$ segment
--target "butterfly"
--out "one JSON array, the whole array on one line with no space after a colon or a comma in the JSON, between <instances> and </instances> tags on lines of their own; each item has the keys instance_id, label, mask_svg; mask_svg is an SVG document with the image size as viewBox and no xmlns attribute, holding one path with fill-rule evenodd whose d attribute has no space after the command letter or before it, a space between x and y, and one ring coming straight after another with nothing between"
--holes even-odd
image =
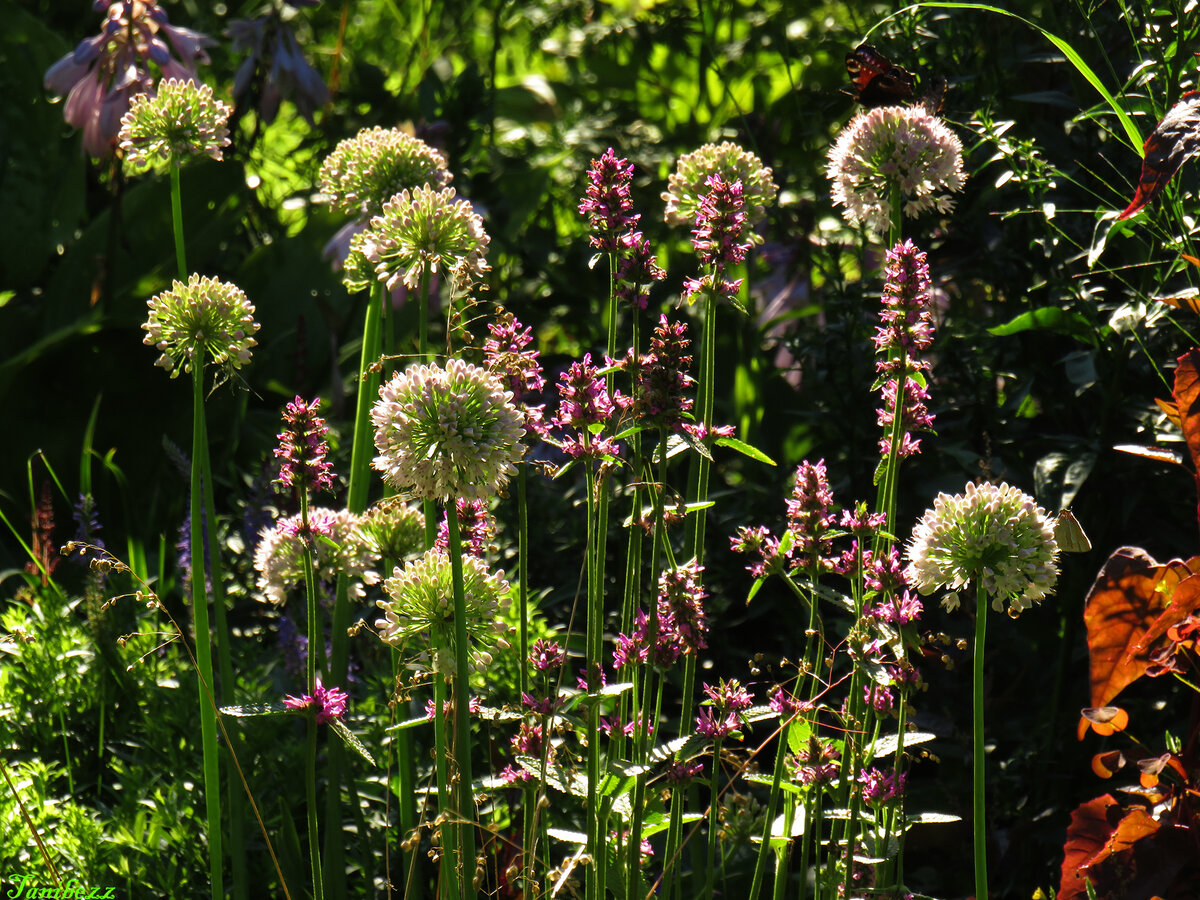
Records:
<instances>
[{"instance_id":1,"label":"butterfly","mask_svg":"<svg viewBox=\"0 0 1200 900\"><path fill-rule=\"evenodd\" d=\"M1065 552L1084 553L1091 550L1091 542L1075 517L1069 510L1064 509L1057 515L1054 526L1054 537L1061 550Z\"/></svg>"},{"instance_id":2,"label":"butterfly","mask_svg":"<svg viewBox=\"0 0 1200 900\"><path fill-rule=\"evenodd\" d=\"M914 74L892 62L874 46L864 43L847 53L845 59L847 72L851 80L850 92L860 104L867 108L900 105L914 100L918 80ZM929 89L922 94L918 101L934 115L940 112L946 89L945 79L932 79Z\"/></svg>"}]
</instances>

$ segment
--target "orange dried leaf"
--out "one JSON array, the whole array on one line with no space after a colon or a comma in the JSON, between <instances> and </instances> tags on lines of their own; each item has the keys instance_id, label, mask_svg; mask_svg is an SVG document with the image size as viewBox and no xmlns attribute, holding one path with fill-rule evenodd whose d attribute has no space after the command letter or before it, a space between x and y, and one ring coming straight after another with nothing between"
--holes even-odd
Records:
<instances>
[{"instance_id":1,"label":"orange dried leaf","mask_svg":"<svg viewBox=\"0 0 1200 900\"><path fill-rule=\"evenodd\" d=\"M1173 424L1177 426L1181 426L1179 411L1175 403L1157 398L1155 398L1155 403Z\"/></svg>"},{"instance_id":2,"label":"orange dried leaf","mask_svg":"<svg viewBox=\"0 0 1200 900\"><path fill-rule=\"evenodd\" d=\"M1111 777L1124 767L1125 761L1124 754L1119 750L1110 750L1093 755L1091 766L1093 771L1098 777L1106 779Z\"/></svg>"},{"instance_id":3,"label":"orange dried leaf","mask_svg":"<svg viewBox=\"0 0 1200 900\"><path fill-rule=\"evenodd\" d=\"M1103 736L1110 736L1115 733L1124 731L1128 724L1129 718L1128 714L1124 709L1114 706L1108 706L1097 708L1086 708L1081 711L1081 716L1089 721L1091 729L1097 734Z\"/></svg>"},{"instance_id":4,"label":"orange dried leaf","mask_svg":"<svg viewBox=\"0 0 1200 900\"><path fill-rule=\"evenodd\" d=\"M1071 813L1064 850L1065 854L1061 870L1061 881L1056 900L1087 900L1087 879L1086 866L1089 860L1102 850L1114 829L1109 820L1109 812L1119 810L1117 802L1109 793L1080 805Z\"/></svg>"},{"instance_id":5,"label":"orange dried leaf","mask_svg":"<svg viewBox=\"0 0 1200 900\"><path fill-rule=\"evenodd\" d=\"M1178 357L1174 383L1172 393L1180 418L1180 424L1195 466L1200 469L1200 350L1194 349Z\"/></svg>"}]
</instances>

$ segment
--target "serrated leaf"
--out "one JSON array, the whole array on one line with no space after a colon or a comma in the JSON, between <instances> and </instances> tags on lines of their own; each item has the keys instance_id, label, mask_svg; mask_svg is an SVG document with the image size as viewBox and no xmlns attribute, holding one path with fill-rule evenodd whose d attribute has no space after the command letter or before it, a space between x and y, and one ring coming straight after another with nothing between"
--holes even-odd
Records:
<instances>
[{"instance_id":1,"label":"serrated leaf","mask_svg":"<svg viewBox=\"0 0 1200 900\"><path fill-rule=\"evenodd\" d=\"M708 448L698 441L686 430L682 430L676 433L689 447L709 461L713 461L712 455Z\"/></svg>"},{"instance_id":2,"label":"serrated leaf","mask_svg":"<svg viewBox=\"0 0 1200 900\"><path fill-rule=\"evenodd\" d=\"M733 437L718 437L713 443L732 449L750 458L762 463L772 466L777 466L777 463L760 450L745 442Z\"/></svg>"},{"instance_id":3,"label":"serrated leaf","mask_svg":"<svg viewBox=\"0 0 1200 900\"><path fill-rule=\"evenodd\" d=\"M874 758L885 756L894 756L898 746L898 735L893 734L882 737L869 748L867 755ZM935 740L937 736L933 733L921 732L906 732L904 736L904 744L905 748Z\"/></svg>"},{"instance_id":4,"label":"serrated leaf","mask_svg":"<svg viewBox=\"0 0 1200 900\"><path fill-rule=\"evenodd\" d=\"M263 702L226 707L222 707L219 712L224 715L235 717L249 717L284 714L293 714L297 712L279 702Z\"/></svg>"},{"instance_id":5,"label":"serrated leaf","mask_svg":"<svg viewBox=\"0 0 1200 900\"><path fill-rule=\"evenodd\" d=\"M905 825L924 824L948 824L962 821L962 818L956 815L932 812L924 812L913 815L909 815L905 817Z\"/></svg>"},{"instance_id":6,"label":"serrated leaf","mask_svg":"<svg viewBox=\"0 0 1200 900\"><path fill-rule=\"evenodd\" d=\"M377 765L368 751L355 734L339 718L332 718L328 723L331 729L348 747L354 751L373 767Z\"/></svg>"},{"instance_id":7,"label":"serrated leaf","mask_svg":"<svg viewBox=\"0 0 1200 900\"><path fill-rule=\"evenodd\" d=\"M588 838L586 834L574 831L552 827L547 829L547 835L563 842L586 845Z\"/></svg>"}]
</instances>

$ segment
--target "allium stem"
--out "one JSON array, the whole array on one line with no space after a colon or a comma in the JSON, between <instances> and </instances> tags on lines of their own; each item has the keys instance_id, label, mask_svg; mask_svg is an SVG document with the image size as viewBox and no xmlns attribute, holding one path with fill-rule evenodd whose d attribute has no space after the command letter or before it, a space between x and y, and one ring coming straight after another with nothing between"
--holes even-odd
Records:
<instances>
[{"instance_id":1,"label":"allium stem","mask_svg":"<svg viewBox=\"0 0 1200 900\"><path fill-rule=\"evenodd\" d=\"M182 217L180 163L175 161L170 164L171 190L172 220L178 276L181 281L187 281L188 271L186 261L185 244Z\"/></svg>"},{"instance_id":2,"label":"allium stem","mask_svg":"<svg viewBox=\"0 0 1200 900\"><path fill-rule=\"evenodd\" d=\"M454 691L455 731L454 755L457 771L456 805L461 891L463 898L472 895L475 867L474 802L472 782L472 748L469 705L470 681L469 640L463 575L462 548L456 498L452 496L446 499L446 514L453 589L455 633L455 668Z\"/></svg>"},{"instance_id":3,"label":"allium stem","mask_svg":"<svg viewBox=\"0 0 1200 900\"><path fill-rule=\"evenodd\" d=\"M438 792L438 819L440 823L441 852L440 861L441 887L438 892L438 898L463 898L455 873L454 860L457 841L456 826L445 819L451 812L451 800L448 775L448 754L446 738L445 717L447 699L445 677L435 670L434 675L434 709L435 767ZM434 654L441 650L445 637L436 628L433 632Z\"/></svg>"},{"instance_id":4,"label":"allium stem","mask_svg":"<svg viewBox=\"0 0 1200 900\"><path fill-rule=\"evenodd\" d=\"M976 900L987 900L988 895L987 880L985 794L984 702L983 693L985 632L988 612L988 593L976 585L976 623L973 668L973 819L975 894Z\"/></svg>"},{"instance_id":5,"label":"allium stem","mask_svg":"<svg viewBox=\"0 0 1200 900\"><path fill-rule=\"evenodd\" d=\"M225 896L222 874L223 863L218 749L216 730L216 713L208 697L214 686L203 537L202 476L203 461L207 459L205 414L203 388L203 366L198 364L192 368L193 390L193 438L190 501L190 534L192 569L191 585L193 614L196 634L196 657L199 680L199 703L210 870L210 884L213 900L218 900ZM211 555L216 556L217 549L214 545Z\"/></svg>"}]
</instances>

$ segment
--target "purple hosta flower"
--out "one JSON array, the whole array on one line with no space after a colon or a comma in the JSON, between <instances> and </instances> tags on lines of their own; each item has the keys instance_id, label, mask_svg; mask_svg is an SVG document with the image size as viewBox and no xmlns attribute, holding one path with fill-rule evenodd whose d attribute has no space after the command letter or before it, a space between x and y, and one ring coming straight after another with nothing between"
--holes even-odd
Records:
<instances>
[{"instance_id":1,"label":"purple hosta flower","mask_svg":"<svg viewBox=\"0 0 1200 900\"><path fill-rule=\"evenodd\" d=\"M823 566L831 548L830 542L825 536L835 520L833 509L833 497L830 489L824 459L812 464L805 460L798 467L794 477L792 497L787 501L788 529L793 538L794 556L793 566Z\"/></svg>"},{"instance_id":2,"label":"purple hosta flower","mask_svg":"<svg viewBox=\"0 0 1200 900\"><path fill-rule=\"evenodd\" d=\"M866 768L859 773L858 780L862 787L862 800L869 807L876 808L887 804L904 793L906 781L906 774L902 773L898 776L892 771L885 771L874 768Z\"/></svg>"},{"instance_id":3,"label":"purple hosta flower","mask_svg":"<svg viewBox=\"0 0 1200 900\"><path fill-rule=\"evenodd\" d=\"M545 731L541 725L522 722L519 727L518 733L511 738L510 745L515 752L529 756L540 756L544 745Z\"/></svg>"},{"instance_id":4,"label":"purple hosta flower","mask_svg":"<svg viewBox=\"0 0 1200 900\"><path fill-rule=\"evenodd\" d=\"M702 265L710 270L698 279L687 278L682 295L690 302L697 293L709 293L735 302L742 280L730 280L725 277L726 272L743 261L750 245L743 187L740 181L728 183L718 175L712 175L706 182L708 189L701 202L693 231L693 244Z\"/></svg>"},{"instance_id":5,"label":"purple hosta flower","mask_svg":"<svg viewBox=\"0 0 1200 900\"><path fill-rule=\"evenodd\" d=\"M960 141L940 119L919 104L911 107L893 106L873 109L858 115L844 128L829 153L827 175L833 184L832 200L846 208L844 215L851 223L863 223L879 235L887 234L892 224L892 184L898 187L904 216L914 217L931 208L946 214L954 207L948 195L961 189L965 180L962 170L962 149Z\"/></svg>"},{"instance_id":6,"label":"purple hosta flower","mask_svg":"<svg viewBox=\"0 0 1200 900\"><path fill-rule=\"evenodd\" d=\"M1006 484L967 484L963 495L940 494L917 524L905 553L910 561L905 573L908 582L925 596L942 587L951 591L942 603L950 611L958 606L958 591L972 583L991 598L993 609L1001 610L1006 599L1013 618L1052 592L1058 576L1058 550L1052 521L1030 496Z\"/></svg>"},{"instance_id":7,"label":"purple hosta flower","mask_svg":"<svg viewBox=\"0 0 1200 900\"><path fill-rule=\"evenodd\" d=\"M468 700L468 712L471 714L478 714L482 708L479 698L475 696L470 696ZM424 711L427 720L433 721L436 707L434 699L430 699L425 702ZM442 704L443 715L447 718L451 718L454 710L454 704L453 699L448 699Z\"/></svg>"},{"instance_id":8,"label":"purple hosta flower","mask_svg":"<svg viewBox=\"0 0 1200 900\"><path fill-rule=\"evenodd\" d=\"M693 358L687 351L690 345L687 335L687 325L682 322L671 324L664 313L654 330L648 354L642 357L636 368L635 398L632 407L633 414L644 424L670 431L679 430L685 415L691 411L694 402L683 393L695 385L695 380L687 373Z\"/></svg>"},{"instance_id":9,"label":"purple hosta flower","mask_svg":"<svg viewBox=\"0 0 1200 900\"><path fill-rule=\"evenodd\" d=\"M97 9L107 9L106 19L99 35L84 40L73 50L48 69L44 77L44 88L58 96L67 95L63 116L70 125L83 131L83 149L93 157L103 159L113 152L123 118L134 96L152 89L154 82L149 63L155 63L164 78L195 79L197 62L209 63L204 47L214 45L215 41L195 31L170 24L165 10L152 0L126 0L121 2L95 4Z\"/></svg>"},{"instance_id":10,"label":"purple hosta flower","mask_svg":"<svg viewBox=\"0 0 1200 900\"><path fill-rule=\"evenodd\" d=\"M147 321L140 327L147 332L142 342L159 350L161 354L155 364L166 369L174 379L180 371L191 372L197 358L202 368L210 355L214 363L234 370L250 363L252 349L257 343L253 336L260 327L253 319L255 310L241 290L232 284L193 274L186 284L174 280L171 288L146 301L150 311Z\"/></svg>"},{"instance_id":11,"label":"purple hosta flower","mask_svg":"<svg viewBox=\"0 0 1200 900\"><path fill-rule=\"evenodd\" d=\"M348 695L337 687L325 688L318 676L316 680L313 694L299 697L287 696L283 700L284 705L292 709L314 709L317 724L323 724L335 718L341 718L345 712Z\"/></svg>"},{"instance_id":12,"label":"purple hosta flower","mask_svg":"<svg viewBox=\"0 0 1200 900\"><path fill-rule=\"evenodd\" d=\"M457 199L453 188L436 189L426 184L406 190L385 201L379 214L373 217L364 238L363 251L374 267L377 278L391 291L401 285L411 290L419 290L422 277L437 276L445 278L456 290L464 292L483 282L488 268L486 255L490 239L484 229L482 220L469 201Z\"/></svg>"},{"instance_id":13,"label":"purple hosta flower","mask_svg":"<svg viewBox=\"0 0 1200 900\"><path fill-rule=\"evenodd\" d=\"M891 690L884 686L864 684L864 702L878 713L883 714L890 713L895 707L895 697Z\"/></svg>"},{"instance_id":14,"label":"purple hosta flower","mask_svg":"<svg viewBox=\"0 0 1200 900\"><path fill-rule=\"evenodd\" d=\"M415 365L395 375L379 389L379 399L370 411L378 454L371 463L389 485L401 490L411 490L424 499L445 501L449 498L486 499L497 494L507 482L523 452L524 420L495 376L485 370L453 358L445 366Z\"/></svg>"},{"instance_id":15,"label":"purple hosta flower","mask_svg":"<svg viewBox=\"0 0 1200 900\"><path fill-rule=\"evenodd\" d=\"M381 214L385 203L402 192L427 185L435 189L447 187L452 179L444 156L430 145L399 128L388 129L376 127L361 130L354 137L342 140L322 163L319 175L320 190L335 210L358 216L373 217Z\"/></svg>"},{"instance_id":16,"label":"purple hosta flower","mask_svg":"<svg viewBox=\"0 0 1200 900\"><path fill-rule=\"evenodd\" d=\"M647 309L650 285L665 279L666 273L658 264L649 243L640 232L627 232L618 238L620 259L615 276L614 296L617 300L637 309Z\"/></svg>"},{"instance_id":17,"label":"purple hosta flower","mask_svg":"<svg viewBox=\"0 0 1200 900\"><path fill-rule=\"evenodd\" d=\"M588 184L585 195L578 208L579 214L587 216L592 233L589 239L590 245L603 252L617 252L619 248L619 235L632 230L641 216L632 213L632 202L629 191L634 166L624 159L618 158L611 147L600 158L593 160L588 173Z\"/></svg>"},{"instance_id":18,"label":"purple hosta flower","mask_svg":"<svg viewBox=\"0 0 1200 900\"><path fill-rule=\"evenodd\" d=\"M495 535L495 520L491 515L485 502L481 500L467 500L459 497L456 504L463 553L481 559L485 556ZM434 547L444 552L449 552L449 534L447 514L443 514Z\"/></svg>"},{"instance_id":19,"label":"purple hosta flower","mask_svg":"<svg viewBox=\"0 0 1200 900\"><path fill-rule=\"evenodd\" d=\"M229 22L228 32L235 53L249 52L236 72L232 94L239 103L244 96L257 97L259 119L268 126L275 120L283 97L289 97L311 128L314 124L313 113L329 101L329 91L320 75L305 58L289 22L285 21L280 9L272 7L269 11L253 19L239 19ZM315 6L316 2L289 0L291 7Z\"/></svg>"},{"instance_id":20,"label":"purple hosta flower","mask_svg":"<svg viewBox=\"0 0 1200 900\"><path fill-rule=\"evenodd\" d=\"M454 673L455 652L454 589L451 561L445 553L431 549L422 557L394 570L383 583L387 598L376 602L385 615L375 623L382 640L394 646L401 646L414 639L426 640L435 629L440 636L434 643L441 648L431 663L435 672ZM464 594L470 657L473 667L481 671L491 664L494 650L508 646L504 639L505 625L498 615L500 600L508 594L509 586L501 573L493 573L477 558L465 555L462 559L462 585Z\"/></svg>"},{"instance_id":21,"label":"purple hosta flower","mask_svg":"<svg viewBox=\"0 0 1200 900\"><path fill-rule=\"evenodd\" d=\"M205 155L217 161L223 160L222 149L230 144L227 121L232 111L230 106L215 98L211 87L191 80L164 79L157 87L136 96L122 119L118 140L125 157L124 164L127 171L136 171L162 164L179 165L194 156Z\"/></svg>"},{"instance_id":22,"label":"purple hosta flower","mask_svg":"<svg viewBox=\"0 0 1200 900\"><path fill-rule=\"evenodd\" d=\"M704 767L702 760L692 760L690 761L681 761L668 766L664 774L667 781L673 784L684 784L689 783L703 773Z\"/></svg>"},{"instance_id":23,"label":"purple hosta flower","mask_svg":"<svg viewBox=\"0 0 1200 900\"><path fill-rule=\"evenodd\" d=\"M703 704L696 719L697 734L716 739L739 735L742 724L741 712L751 706L753 701L751 696L736 679L722 680L715 687L708 684L703 684L703 690L708 699Z\"/></svg>"},{"instance_id":24,"label":"purple hosta flower","mask_svg":"<svg viewBox=\"0 0 1200 900\"><path fill-rule=\"evenodd\" d=\"M920 617L923 610L923 604L918 596L905 589L897 595L893 595L882 600L870 609L869 615L879 621L884 623L902 626L914 622Z\"/></svg>"},{"instance_id":25,"label":"purple hosta flower","mask_svg":"<svg viewBox=\"0 0 1200 900\"><path fill-rule=\"evenodd\" d=\"M528 396L539 394L545 386L542 368L538 361L539 351L528 349L533 339L531 329L522 325L510 311L500 309L496 322L488 323L489 337L484 340L484 367L497 376L513 396L514 404L525 414L526 434L544 437L549 428L543 423L544 406L529 406L525 401Z\"/></svg>"},{"instance_id":26,"label":"purple hosta flower","mask_svg":"<svg viewBox=\"0 0 1200 900\"><path fill-rule=\"evenodd\" d=\"M309 405L298 394L293 401L286 404L284 416L285 430L276 436L280 444L274 451L275 458L282 460L278 480L283 486L312 494L332 487L331 465L325 460L330 449L324 435L329 431L323 419L315 414L321 403L319 396Z\"/></svg>"},{"instance_id":27,"label":"purple hosta flower","mask_svg":"<svg viewBox=\"0 0 1200 900\"><path fill-rule=\"evenodd\" d=\"M603 379L597 376L598 370L592 363L591 354L585 354L582 360L572 363L559 382L560 401L557 413L552 421L555 427L570 431L563 439L562 449L573 458L615 456L619 453L616 443L609 437L593 432L592 426L608 426L615 412L628 406L629 401L617 392L610 396Z\"/></svg>"},{"instance_id":28,"label":"purple hosta flower","mask_svg":"<svg viewBox=\"0 0 1200 900\"><path fill-rule=\"evenodd\" d=\"M348 511L316 507L308 510L308 526L306 532L301 515L285 518L263 532L254 554L254 565L258 575L257 585L265 600L283 606L291 589L304 585L303 559L306 548L311 552L314 571L319 581L330 585L335 584L339 574L345 574L350 582L350 594L358 599L366 595L363 584L375 584L380 578L372 569L375 557L370 547L361 535L359 518Z\"/></svg>"},{"instance_id":29,"label":"purple hosta flower","mask_svg":"<svg viewBox=\"0 0 1200 900\"><path fill-rule=\"evenodd\" d=\"M540 672L551 672L556 671L566 663L566 652L563 647L556 642L538 638L530 649L530 660L536 670Z\"/></svg>"},{"instance_id":30,"label":"purple hosta flower","mask_svg":"<svg viewBox=\"0 0 1200 900\"><path fill-rule=\"evenodd\" d=\"M795 778L805 785L826 784L833 781L838 775L839 770L838 761L842 754L832 742L811 735L807 746L792 756L789 759Z\"/></svg>"},{"instance_id":31,"label":"purple hosta flower","mask_svg":"<svg viewBox=\"0 0 1200 900\"><path fill-rule=\"evenodd\" d=\"M730 538L731 548L734 552L758 556L757 560L747 565L746 569L756 578L784 571L785 561L791 558L791 548L785 553L780 551L780 540L771 534L770 530L764 526L753 527L739 526L737 534Z\"/></svg>"},{"instance_id":32,"label":"purple hosta flower","mask_svg":"<svg viewBox=\"0 0 1200 900\"><path fill-rule=\"evenodd\" d=\"M778 190L773 181L771 169L767 168L757 156L729 142L718 144L706 144L695 151L680 157L668 182L668 190L661 195L665 203L665 219L670 224L678 226L691 226L695 224L703 196L710 190L708 180L712 175L719 175L727 184L738 180L742 184L745 196L745 207L752 227L765 217L767 207L774 203ZM757 244L760 240L751 233L748 239Z\"/></svg>"}]
</instances>

